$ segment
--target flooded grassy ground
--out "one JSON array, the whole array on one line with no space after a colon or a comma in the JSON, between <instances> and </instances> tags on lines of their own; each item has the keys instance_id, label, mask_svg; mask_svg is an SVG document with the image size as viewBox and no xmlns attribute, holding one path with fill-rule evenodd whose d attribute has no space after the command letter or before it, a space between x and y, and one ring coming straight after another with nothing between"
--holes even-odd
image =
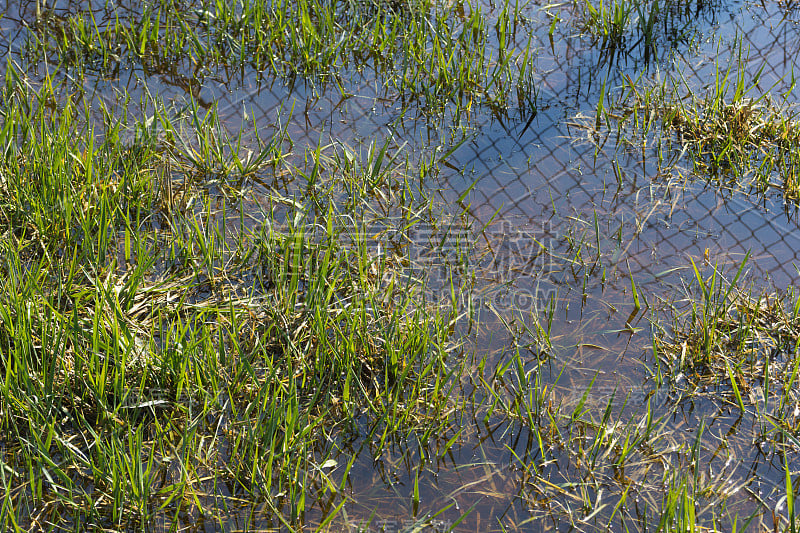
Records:
<instances>
[{"instance_id":1,"label":"flooded grassy ground","mask_svg":"<svg viewBox=\"0 0 800 533\"><path fill-rule=\"evenodd\" d=\"M246 531L301 530L340 531L794 531L800 466L800 300L796 291L799 125L795 82L800 26L795 4L639 1L536 3L316 0L296 2L161 2L5 4L0 33L5 54L0 111L0 352L4 377L0 401L0 521L4 530Z\"/></svg>"}]
</instances>

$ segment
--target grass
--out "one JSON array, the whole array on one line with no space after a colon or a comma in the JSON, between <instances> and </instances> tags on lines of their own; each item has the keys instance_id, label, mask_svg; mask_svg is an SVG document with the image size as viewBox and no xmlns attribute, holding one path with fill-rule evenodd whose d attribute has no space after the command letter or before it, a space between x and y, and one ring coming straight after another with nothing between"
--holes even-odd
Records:
<instances>
[{"instance_id":1,"label":"grass","mask_svg":"<svg viewBox=\"0 0 800 533\"><path fill-rule=\"evenodd\" d=\"M576 13L574 22L581 34L589 36L609 66L615 64L616 58L632 58L641 57L646 65L658 62L665 44L672 46L690 43L694 36L695 17L702 10L714 7L704 2L687 2L664 0L603 0L596 2L589 0L576 1L572 7Z\"/></svg>"},{"instance_id":2,"label":"grass","mask_svg":"<svg viewBox=\"0 0 800 533\"><path fill-rule=\"evenodd\" d=\"M259 529L339 531L350 527L506 531L542 526L588 530L733 530L794 528L798 433L797 294L761 292L749 284L745 264L727 275L719 265L692 263L684 293L673 298L624 262L642 252L639 237L658 217L659 196L669 196L677 181L651 192L617 220L602 201L589 212L554 213L540 232L502 223L500 210L473 228L473 184L448 204L438 173L461 144L406 146L400 130L370 134L361 145L348 145L326 132L307 147L280 118L263 128L249 119L239 124L198 95L213 83L307 84L313 96L336 94L346 103L360 80L397 105L400 118L419 110L428 128L443 116L498 116L537 107L536 39L528 4L318 1L181 4L164 0L133 8L108 4L94 10L30 12L25 46L7 62L0 114L0 440L0 523L5 530ZM748 157L772 177L793 148L794 117L785 105L761 96L739 57L700 92L682 77L649 86L642 75L612 94L613 74L605 77L593 131L617 121L620 144L651 138L658 127L693 159L697 172L749 173ZM690 16L706 3L574 3L578 26L605 56L662 60L660 44L686 40ZM149 85L134 97L120 82L127 69L149 84L156 76L181 83L186 98L164 101ZM121 89L118 104L107 104L86 88L99 80ZM652 319L652 351L631 354L641 347L643 315ZM615 329L597 333L583 312L599 314ZM608 354L599 369L583 359L585 349ZM541 279L555 289L544 299L527 281ZM664 277L686 270L683 265L664 269ZM591 310L593 297L609 309ZM623 170L614 162L620 189Z\"/></svg>"},{"instance_id":3,"label":"grass","mask_svg":"<svg viewBox=\"0 0 800 533\"><path fill-rule=\"evenodd\" d=\"M780 80L767 90L763 89L761 79L763 67L754 71L747 66L751 63L747 51L740 43L726 65L718 60L711 70L711 81L699 87L684 75L681 67L676 68L677 75L665 75L648 84L641 78L634 80L628 75L616 95L602 95L595 123L615 130L619 145L659 145L660 164L665 162L664 155L674 153L690 161L694 174L735 189L742 188L764 193L777 189L790 201L798 200L797 156L800 139L800 128L791 96L795 79ZM789 88L781 94L773 94L772 89L783 81ZM674 166L675 162L670 159L665 164Z\"/></svg>"},{"instance_id":4,"label":"grass","mask_svg":"<svg viewBox=\"0 0 800 533\"><path fill-rule=\"evenodd\" d=\"M136 10L108 4L96 10L79 10L62 13L46 10L38 12L23 54L29 64L46 63L75 71L73 78L82 78L88 73L113 74L132 67L189 80L194 87L225 72L252 72L255 77L268 75L285 79L289 84L310 82L322 90L331 83L347 94L348 78L360 75L382 79L383 90L395 93L435 115L449 103L455 104L460 113L469 113L473 106L487 106L499 114L516 105L535 109L537 88L534 79L535 52L531 36L518 31L519 9L507 3L497 15L487 13L477 4L456 3L440 5L424 0L404 3L343 0L270 3L261 1L206 4L161 0Z\"/></svg>"},{"instance_id":5,"label":"grass","mask_svg":"<svg viewBox=\"0 0 800 533\"><path fill-rule=\"evenodd\" d=\"M770 467L751 455L753 441L758 443L767 459L797 446L795 295L791 288L784 293L761 293L748 274L748 260L726 268L699 260L673 272L686 271L685 291L675 293L675 285L640 284L641 274L612 273L619 249L629 249L621 234L609 240L596 212L570 218L577 229L561 227L559 239L546 241L550 264L570 274L570 266L584 273L559 292L545 309L490 309L498 318L481 324L496 338L506 331L507 345L480 358L472 380L484 397L474 417L489 430L483 441L496 469L508 469L505 494L486 489L480 493L498 507L507 501L509 491L525 512L506 512L500 519L507 530L546 523L583 530L685 530L742 531L773 526L772 508L778 500L786 501L785 479L768 474ZM613 284L630 286L628 299L616 307L644 310L653 326L653 352L641 358L651 376L642 384L608 376L614 366L585 364L568 338L576 327L563 325L571 291L597 297L598 289L586 286L604 284L600 273L607 264ZM789 506L773 516L778 531L790 527ZM637 347L618 356L640 361ZM503 452L491 450L490 440L503 447Z\"/></svg>"},{"instance_id":6,"label":"grass","mask_svg":"<svg viewBox=\"0 0 800 533\"><path fill-rule=\"evenodd\" d=\"M673 373L686 376L694 387L710 387L714 392L720 384L730 388L730 401L743 411L755 407L764 409L769 401L776 401L783 418L785 409L796 401L793 385L797 378L797 352L799 335L797 298L792 287L784 293L755 293L742 282L746 259L728 280L722 270L716 267L708 267L709 273L702 274L700 268L694 265L695 279L687 288L686 296L682 302L674 302L667 308L673 310L671 334L658 338L657 352Z\"/></svg>"},{"instance_id":7,"label":"grass","mask_svg":"<svg viewBox=\"0 0 800 533\"><path fill-rule=\"evenodd\" d=\"M691 472L664 478L662 501L647 503L659 530L746 530L754 528L790 531L796 529L793 477L797 469L785 458L797 449L797 296L793 287L768 290L747 275L748 255L730 271L709 262L707 248L705 263L690 261L692 274L678 294L647 295L653 324L652 385L669 397L667 403L654 411L682 418L696 434L691 463L671 454L686 444L686 438L677 437L673 445L654 453L664 461ZM583 127L590 131L599 155L607 138L615 138L618 152L655 164L659 175L683 177L680 165L689 162L694 177L735 189L749 189L764 199L777 189L785 201L797 201L795 156L797 121L793 91L795 83L792 73L768 86L764 81L766 65L759 68L748 50L737 40L727 61L722 53L709 65L692 67L680 60L674 69L651 76L620 74L621 86L616 90L604 82L595 114ZM729 466L747 456L752 442L757 443L760 455L781 460L786 479L776 479L758 465L745 472ZM709 439L703 436L708 420L725 428L712 438L732 447L727 460L711 468L718 450L711 455L701 452ZM626 496L619 490L612 492L609 504L624 513ZM637 279L632 295L644 296ZM592 241L584 234L580 243L586 247Z\"/></svg>"},{"instance_id":8,"label":"grass","mask_svg":"<svg viewBox=\"0 0 800 533\"><path fill-rule=\"evenodd\" d=\"M518 515L502 516L509 528L533 524L551 523L588 531L616 529L688 531L693 528L716 530L741 530L737 516L726 516L725 508L740 504L746 484L724 469L712 473L707 464L710 454L702 426L694 437L673 428L670 420L676 413L660 406L655 398L639 405L629 392L614 387L602 400L594 386L598 375L577 391L557 380L552 386L539 381L551 362L541 361L531 366L525 363L526 355L517 350L501 368L479 376L485 390L489 391L485 405L489 414L487 426L491 439L504 445L504 460L515 473L515 497L525 504L524 520ZM486 490L485 497L503 501L502 495ZM513 439L522 426L525 439Z\"/></svg>"},{"instance_id":9,"label":"grass","mask_svg":"<svg viewBox=\"0 0 800 533\"><path fill-rule=\"evenodd\" d=\"M130 127L139 134L126 140L121 122L94 127L88 106L57 101L56 88L47 84L34 91L17 76L8 76L0 144L4 149L0 170L3 176L0 342L4 377L0 421L5 436L3 528L23 530L38 522L61 528L68 520L93 527L144 528L158 520L178 525L194 516L222 520L221 510L240 501L262 501L288 524L298 524L307 509L308 488L333 449L314 443L362 412L385 422L382 438L433 422L452 404L448 392L460 364L449 360L451 311L426 304L424 277L403 266L408 260L374 243L387 239L387 224L409 227L426 220L432 205L409 177L409 166L375 149L364 162L351 150L349 172L339 167L346 159L326 156L321 148L308 154L309 169L287 166L284 130L262 141L245 157L240 135L225 135L213 111L203 116L193 105L174 115L156 104L154 117ZM274 195L261 213L245 212L242 191L248 177L287 174L307 182L308 196ZM347 190L350 199L345 212L338 200ZM338 493L341 488L326 483L323 490ZM162 134L147 134L156 122Z\"/></svg>"},{"instance_id":10,"label":"grass","mask_svg":"<svg viewBox=\"0 0 800 533\"><path fill-rule=\"evenodd\" d=\"M752 438L763 451L782 458L785 475L785 487L776 482L766 496L779 503L765 523L776 530L789 531L796 529L794 496L796 492L791 479L793 471L786 454L798 446L797 406L798 352L798 301L793 286L781 293L756 292L745 274L746 256L736 271L727 277L718 265L706 264L705 269L693 264L695 278L688 284L684 298L670 302L664 307L669 331L660 324L653 349L664 367L668 368L673 386L680 391L680 403L693 404L701 399L718 405L721 411L735 413L735 428L742 419L753 425ZM687 513L684 488L680 488L663 519L668 518L690 524L696 519L690 507ZM758 475L740 485L762 508L770 508L760 492L750 488L755 480L757 488L763 486ZM757 508L735 517L735 529L752 527L761 510ZM703 427L697 437L699 442Z\"/></svg>"}]
</instances>

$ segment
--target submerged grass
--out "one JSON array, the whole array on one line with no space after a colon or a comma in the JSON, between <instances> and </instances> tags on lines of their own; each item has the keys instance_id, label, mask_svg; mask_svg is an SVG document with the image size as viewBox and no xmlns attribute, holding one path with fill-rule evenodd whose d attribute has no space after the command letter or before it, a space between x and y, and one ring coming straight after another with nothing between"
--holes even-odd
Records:
<instances>
[{"instance_id":1,"label":"submerged grass","mask_svg":"<svg viewBox=\"0 0 800 533\"><path fill-rule=\"evenodd\" d=\"M776 529L794 522L793 463L799 420L796 294L760 296L741 287L744 269L724 283L721 271L696 266L684 300L665 304L670 319L654 339L658 391L610 389L598 372L568 384L560 353L598 344L562 345L564 301L556 293L545 302L508 279L562 274L564 291L581 285L584 303L594 285L624 279L633 312L617 336L634 334L631 318L656 307L656 297L620 264L656 207L637 217L634 235L587 217L519 246L488 239L483 257L462 211L471 186L452 206L440 206L431 191L441 153L425 153L415 165L392 140L352 148L336 141L302 150L278 123L269 137L245 124L233 133L191 97L182 107L147 99L137 121L123 108L100 107L74 92L70 81L129 68L184 77L191 96L215 75L229 81L234 71L338 85L345 97L347 76L357 72L435 113L454 102L464 113L481 104L493 111L533 104L533 50L517 4L490 10L481 4L318 1L185 4L164 1L131 8L108 4L101 9L64 12L39 8L21 62L44 68L38 77L8 66L0 133L0 429L2 437L0 523L5 530L51 529L140 530L193 526L229 530L232 515L239 529L300 529L313 523L322 531L373 524L374 510L360 504L351 471L361 462L386 491L392 519L402 512L409 530L437 529L445 511L452 531L478 506L476 493L512 510L488 527L483 509L474 513L476 529L514 530L544 523L581 530L746 530L752 521L738 514L751 475L713 466L722 446L680 410L706 388L724 408L759 421L754 441L783 455L782 504L770 507ZM604 99L596 124L617 120L647 137L656 122L698 150L698 167L709 158L744 162L733 140L763 144L789 130L770 129L742 76L731 86L729 68L703 103L630 84L620 100ZM617 2L585 7L587 25L610 51L642 46L649 55L661 23L681 22L704 3ZM503 354L466 354L456 333L488 326L492 333L512 344ZM448 462L458 482L432 517L426 504ZM482 285L488 310L478 309L470 293L483 266L496 276Z\"/></svg>"},{"instance_id":2,"label":"submerged grass","mask_svg":"<svg viewBox=\"0 0 800 533\"><path fill-rule=\"evenodd\" d=\"M762 68L754 72L749 67L748 51L739 44L726 66L718 60L713 66L710 83L696 88L695 81L686 78L681 67L674 69L678 74L659 75L653 82L646 82L643 76L636 80L627 76L616 96L603 95L596 119L598 127L603 124L616 132L618 144L639 146L653 143L659 147L659 158L672 151L688 157L692 164L694 174L733 188L747 188L763 193L777 188L788 200L796 202L800 196L798 181L800 144L800 125L792 96L795 80L780 80L766 91L761 88ZM770 91L782 81L788 88L780 96Z\"/></svg>"},{"instance_id":3,"label":"submerged grass","mask_svg":"<svg viewBox=\"0 0 800 533\"><path fill-rule=\"evenodd\" d=\"M744 489L757 506L747 514L734 515L733 529L756 527L785 531L796 529L794 496L797 492L791 480L790 457L794 458L800 446L797 436L800 429L800 399L797 384L800 361L800 327L798 295L792 286L784 292L757 292L745 277L746 256L735 273L727 277L720 266L707 264L704 269L693 263L694 278L687 286L685 298L667 303L663 310L668 317L667 326L658 326L653 349L662 366L669 369L671 386L678 396L678 404L694 405L699 399L719 405L720 412L730 412L735 420L732 430L743 420L753 420L752 441L760 453L782 462L786 482L784 486L773 479L766 494L761 494L764 483L758 474L741 481L736 490ZM685 515L686 502L679 499L670 502L670 516L689 524L695 520L695 514ZM732 496L731 478L718 488ZM696 438L700 441L704 428L702 424Z\"/></svg>"},{"instance_id":4,"label":"submerged grass","mask_svg":"<svg viewBox=\"0 0 800 533\"><path fill-rule=\"evenodd\" d=\"M258 216L245 208L242 190L254 174L263 182L288 174L302 180L310 171L288 166L284 160L285 131L261 142L248 160L244 146L224 135L212 113L201 118L193 107L184 119L158 107L149 121L130 125L130 131L147 132L154 121L161 125L160 135L125 135L121 121L95 126L89 108L58 99L51 84L34 91L17 76L9 76L3 95L1 183L0 348L4 378L0 402L0 423L4 443L2 528L24 530L36 523L59 529L69 522L100 528L146 528L155 523L221 519L223 510L240 502L265 502L278 521L296 525L314 501L308 491L318 479L322 492L338 495L340 488L326 480L322 466L334 448L325 436L363 416L385 421L384 437L438 421L451 402L449 391L459 362L449 361L451 310L426 303L424 275L415 274L402 253L374 245L389 223L405 229L427 218L434 203L418 191L405 165L380 163L377 150L354 167L372 169L369 192L352 196L345 212L338 200L345 191L362 187L363 173L336 168L337 158L324 158L328 170L310 184L309 194L270 193ZM313 168L321 167L323 151L308 153ZM181 134L185 120L193 125L194 139Z\"/></svg>"},{"instance_id":5,"label":"submerged grass","mask_svg":"<svg viewBox=\"0 0 800 533\"><path fill-rule=\"evenodd\" d=\"M581 33L590 36L609 65L613 65L616 58L640 56L646 64L659 61L659 52L665 49L664 45L686 44L691 42L694 37L694 29L697 15L703 10L713 8L713 3L686 1L662 0L579 0L571 7L576 11L575 24Z\"/></svg>"},{"instance_id":6,"label":"submerged grass","mask_svg":"<svg viewBox=\"0 0 800 533\"><path fill-rule=\"evenodd\" d=\"M687 378L697 387L711 387L714 391L720 384L729 387L733 404L743 411L750 406L764 407L767 401L776 399L781 406L780 411L791 410L798 400L794 385L797 379L798 349L800 338L800 305L792 287L785 294L771 293L756 293L746 287L742 280L746 259L729 281L717 266L709 267L710 273L704 275L694 263L695 280L688 285L685 299L681 302L674 302L667 308L672 314L672 334L657 337L656 351L673 373L681 379Z\"/></svg>"},{"instance_id":7,"label":"submerged grass","mask_svg":"<svg viewBox=\"0 0 800 533\"><path fill-rule=\"evenodd\" d=\"M204 79L220 72L252 71L257 75L324 84L332 82L346 92L347 78L366 70L406 100L420 103L429 112L438 112L451 101L468 112L473 105L502 111L512 106L535 107L534 60L533 37L522 30L519 10L508 2L496 13L487 13L482 5L461 2L438 4L424 0L409 2L304 0L300 2L249 1L233 4L220 1L210 5L163 0L134 9L108 4L101 8L61 12L37 11L24 58L32 64L47 63L76 71L71 76L81 78L88 72L118 73L120 68L138 66L149 72L177 75L196 91Z\"/></svg>"},{"instance_id":8,"label":"submerged grass","mask_svg":"<svg viewBox=\"0 0 800 533\"><path fill-rule=\"evenodd\" d=\"M636 530L746 530L750 518L728 513L726 509L742 503L747 482L724 468L712 471L708 465L709 457L719 451L708 446L702 425L695 436L674 427L671 419L676 413L661 406L655 395L642 403L634 399L635 391L615 387L599 400L595 385L598 375L579 388L561 382L544 383L541 377L553 361L531 361L530 355L519 350L508 357L508 362L490 372L487 365L478 377L482 390L487 391L484 422L492 439L503 444L509 470L515 473L514 497L525 504L525 515L510 513L502 521L509 529L554 524L583 531ZM502 496L488 491L484 495L503 501Z\"/></svg>"}]
</instances>

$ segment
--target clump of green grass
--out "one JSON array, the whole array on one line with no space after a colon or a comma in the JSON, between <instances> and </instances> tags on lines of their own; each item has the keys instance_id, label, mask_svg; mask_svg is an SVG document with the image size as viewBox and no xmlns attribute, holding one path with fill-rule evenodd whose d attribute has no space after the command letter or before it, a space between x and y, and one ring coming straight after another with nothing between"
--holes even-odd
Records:
<instances>
[{"instance_id":1,"label":"clump of green grass","mask_svg":"<svg viewBox=\"0 0 800 533\"><path fill-rule=\"evenodd\" d=\"M678 139L691 147L696 173L705 174L721 181L730 176L763 191L773 187L779 188L789 200L800 200L800 185L798 181L800 138L800 126L796 112L789 109L785 103L777 104L768 99L754 99L739 98L735 95L731 101L716 98L714 103L706 102L689 109L682 107L667 107L664 111L664 125L677 133Z\"/></svg>"},{"instance_id":2,"label":"clump of green grass","mask_svg":"<svg viewBox=\"0 0 800 533\"><path fill-rule=\"evenodd\" d=\"M625 36L633 20L635 4L626 0L614 0L608 3L602 1L596 6L587 0L583 5L582 18L580 29L589 33L599 41L602 48L613 50L625 46Z\"/></svg>"},{"instance_id":3,"label":"clump of green grass","mask_svg":"<svg viewBox=\"0 0 800 533\"><path fill-rule=\"evenodd\" d=\"M762 193L777 188L787 198L796 201L800 198L798 179L800 144L800 122L790 99L793 82L789 82L789 90L778 96L759 89L761 70L751 73L747 67L746 53L740 46L726 68L715 63L713 82L697 89L682 75L676 78L669 75L650 84L627 77L617 96L603 95L596 119L596 127L604 124L613 130L615 125L619 146L633 145L640 146L653 142L661 145L659 158L673 151L690 159L696 175L736 188L746 187Z\"/></svg>"},{"instance_id":4,"label":"clump of green grass","mask_svg":"<svg viewBox=\"0 0 800 533\"><path fill-rule=\"evenodd\" d=\"M725 468L715 470L718 479L705 488L697 485L704 476L707 482L712 470L699 459L704 422L700 426L692 449L691 477L676 477L664 501L664 513L661 518L661 527L672 527L693 522L700 513L700 501L717 492L724 500L744 488L765 509L745 510L746 514L735 516L733 524L746 529L758 521L760 528L770 527L778 530L787 525L790 530L795 524L793 494L789 453L797 449L798 417L800 401L797 384L800 361L800 305L796 291L792 288L784 292L757 292L744 281L745 259L729 280L719 266L707 264L705 270L693 263L695 278L688 284L685 298L668 304L666 312L671 319L667 328L658 322L653 346L659 365L671 369L670 390L681 402L710 402L719 406L722 418L732 416L734 429L744 420L753 427L752 437L761 450L770 450L770 457L783 456L787 484L757 477L758 494L750 488L753 479L734 480L736 470L724 475ZM765 502L772 498L779 502L774 510ZM769 492L762 498L761 488L765 485ZM749 441L743 444L749 450Z\"/></svg>"},{"instance_id":5,"label":"clump of green grass","mask_svg":"<svg viewBox=\"0 0 800 533\"><path fill-rule=\"evenodd\" d=\"M695 278L688 288L684 306L673 304L673 320L672 333L657 336L654 345L658 354L675 375L685 376L696 386L715 386L726 383L730 388L737 406L744 410L746 404L752 404L755 390L762 399L768 397L771 389L774 393L791 391L792 383L797 379L798 345L800 338L800 305L793 290L785 294L771 293L756 294L741 286L744 262L730 280L725 279L722 271L714 266L708 274L702 274L700 268L693 264ZM794 393L779 400L784 404L791 403Z\"/></svg>"},{"instance_id":6,"label":"clump of green grass","mask_svg":"<svg viewBox=\"0 0 800 533\"><path fill-rule=\"evenodd\" d=\"M701 9L711 6L703 2L688 2L665 0L644 1L640 0L612 0L596 2L584 0L575 3L575 8L579 13L575 21L580 32L590 35L611 65L619 55L628 55L637 50L641 50L645 62L658 59L657 47L665 41L675 43L691 41L691 30L694 20L693 16Z\"/></svg>"},{"instance_id":7,"label":"clump of green grass","mask_svg":"<svg viewBox=\"0 0 800 533\"><path fill-rule=\"evenodd\" d=\"M126 66L139 65L146 71L181 76L195 85L223 70L244 69L259 77L306 81L322 85L332 82L341 88L356 73L368 71L404 100L417 103L430 112L439 113L447 103L455 103L468 112L473 105L484 105L497 112L515 106L530 108L535 105L533 36L523 34L517 10L508 2L496 15L489 16L479 4L456 3L441 6L425 1L405 3L305 0L298 2L250 1L235 5L218 2L212 7L163 0L145 5L140 11L119 8L116 4L106 4L100 11L78 10L58 17L42 14L34 27L24 56L29 64L37 65L44 61L73 69L72 78L82 78L90 73L111 74Z\"/></svg>"},{"instance_id":8,"label":"clump of green grass","mask_svg":"<svg viewBox=\"0 0 800 533\"><path fill-rule=\"evenodd\" d=\"M3 200L0 204L0 370L5 377L0 395L0 429L6 452L1 486L5 496L0 519L3 529L25 530L34 522L58 525L68 521L108 528L145 528L159 522L178 524L200 514L217 521L236 502L263 502L286 524L297 525L315 498L308 486L336 496L343 489L351 465L343 465L334 485L321 468L335 448L327 436L350 426L357 415L383 421L382 440L417 426L440 426L460 364L450 360L452 309L428 303L424 279L408 267L402 248L376 247L375 240L389 225L409 228L429 215L434 204L420 193L400 157L380 161L387 151L351 152L349 158L330 156L321 148L307 153L308 165L289 166L284 159L285 131L250 146L225 132L213 113L203 116L190 105L185 113L170 114L160 105L146 121L126 125L109 109L97 124L89 107L59 97L52 83L33 90L29 81L17 73L6 81L0 139ZM262 211L245 213L244 190L251 179L274 182L288 174L304 187L266 191ZM345 192L356 190L346 205L339 202Z\"/></svg>"},{"instance_id":9,"label":"clump of green grass","mask_svg":"<svg viewBox=\"0 0 800 533\"><path fill-rule=\"evenodd\" d=\"M667 530L678 527L723 524L722 529L731 529L739 519L719 511L740 499L745 482L738 480L732 472L724 470L712 472L706 466L707 452L702 425L697 434L689 436L685 429L672 429L670 419L676 415L674 404L664 405L655 397L649 397L642 403L637 400L640 391L617 384L612 387L598 384L603 378L599 372L587 383L577 386L560 377L570 369L552 368L553 360L539 359L521 346L493 368L481 361L476 380L484 396L476 415L495 442L503 443L505 459L514 475L514 497L525 503L527 512L522 517L503 516L505 524L562 523L581 530L608 530L616 528L646 530L654 526ZM483 491L484 498L504 502L509 497L506 490ZM544 377L553 372L558 376L553 383ZM481 450L484 456L494 456Z\"/></svg>"}]
</instances>

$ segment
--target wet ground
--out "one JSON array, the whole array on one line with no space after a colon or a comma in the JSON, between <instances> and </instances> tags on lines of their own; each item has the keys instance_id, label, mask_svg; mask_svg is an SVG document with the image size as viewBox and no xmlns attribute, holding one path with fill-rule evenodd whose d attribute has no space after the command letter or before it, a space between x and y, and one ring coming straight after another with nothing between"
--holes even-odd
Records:
<instances>
[{"instance_id":1,"label":"wet ground","mask_svg":"<svg viewBox=\"0 0 800 533\"><path fill-rule=\"evenodd\" d=\"M398 95L367 74L345 75L345 86L292 84L252 72L214 73L199 81L180 73L127 67L114 76L87 77L81 85L88 94L110 104L126 89L134 102L146 91L181 106L191 94L204 108L216 103L222 120L235 130L244 122L270 134L278 121L285 123L297 156L321 143L348 147L358 152L383 143L413 157L437 146L454 147L435 183L424 183L452 205L474 183L461 205L465 206L477 269L475 322L458 325L466 336L463 358L488 356L489 367L503 365L520 349L529 375L547 384L551 401L592 410L592 419L600 420L608 403L615 418L641 417L648 402L661 427L649 445L660 459L650 460L645 449L624 474L603 463L582 465L569 446L548 448L548 459L534 477L530 466L543 460L538 436L524 424L491 411L485 401L465 401L452 415L451 430L439 436L411 435L377 451L371 421L366 420L328 444L341 449L328 475L335 479L348 459L357 456L347 484L345 512L334 521L336 527L379 531L444 530L479 531L621 529L658 509L672 470L702 465L695 476L705 476L718 491L732 494L725 509L713 508L715 493L697 499L697 517L755 516L756 528L770 526L784 488L784 466L780 456L759 449L763 427L757 418L701 396L682 395L680 376L655 377L652 335L660 306L683 298L692 263L721 266L733 273L749 250L749 278L759 287L784 289L795 283L799 250L798 212L777 193L752 194L706 182L673 147L659 165L659 145L618 148L614 132L592 129L582 117L593 117L602 91L621 85L625 75L652 81L678 63L689 86L699 88L708 82L715 57L731 57L741 39L754 73L764 65L761 87L777 94L785 91L800 52L800 14L785 4L740 2L722 5L699 2L669 30L684 37L663 40L651 49L629 42L627 50L602 51L572 23L577 11L571 4L525 6L518 40L534 34L538 87L535 106L497 113L478 107L455 123L450 108L432 117L417 105L405 105ZM8 11L0 25L8 59L17 57L26 32L21 23L29 14ZM226 529L268 529L280 524L251 509L232 509ZM322 485L308 488L308 497L318 501L306 518L310 526L323 519L339 500ZM549 348L526 329L547 314L548 305L553 307ZM253 205L281 183L251 183L247 193ZM455 390L469 398L481 374L475 367ZM628 496L624 512L614 509L623 491ZM548 34L553 15L562 20L552 37ZM646 301L636 310L632 285ZM453 437L456 443L440 456L438 450ZM568 443L579 442L571 426ZM132 115L148 113L134 105ZM420 502L412 501L416 484Z\"/></svg>"}]
</instances>

